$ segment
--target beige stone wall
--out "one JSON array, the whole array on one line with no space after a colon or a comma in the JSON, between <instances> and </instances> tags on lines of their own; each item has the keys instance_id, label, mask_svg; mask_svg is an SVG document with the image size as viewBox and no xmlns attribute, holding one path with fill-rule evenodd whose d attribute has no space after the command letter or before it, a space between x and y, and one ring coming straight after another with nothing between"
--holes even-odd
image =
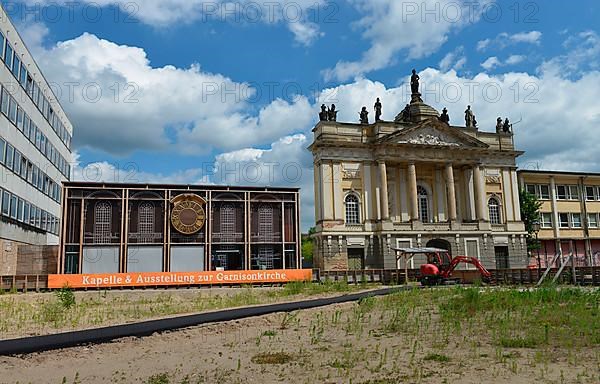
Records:
<instances>
[{"instance_id":1,"label":"beige stone wall","mask_svg":"<svg viewBox=\"0 0 600 384\"><path fill-rule=\"evenodd\" d=\"M0 275L5 276L15 275L17 268L17 257L18 247L16 242L8 240L0 240L0 250L1 254L0 265Z\"/></svg>"}]
</instances>

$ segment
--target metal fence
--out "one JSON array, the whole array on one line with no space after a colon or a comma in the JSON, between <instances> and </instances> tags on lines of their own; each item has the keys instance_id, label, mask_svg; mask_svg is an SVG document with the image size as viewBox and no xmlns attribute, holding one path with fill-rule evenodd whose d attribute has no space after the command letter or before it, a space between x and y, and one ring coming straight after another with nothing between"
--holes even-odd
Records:
<instances>
[{"instance_id":1,"label":"metal fence","mask_svg":"<svg viewBox=\"0 0 600 384\"><path fill-rule=\"evenodd\" d=\"M404 284L406 280L404 270L396 269L343 270L337 271L322 271L318 269L313 269L313 282L339 281L351 284L372 283L389 285ZM531 269L507 269L505 270L491 270L493 283L495 285L517 286L522 285L536 285L545 270ZM47 290L48 275L15 275L13 276L0 276L0 291L6 292L11 291L17 291L22 292ZM600 286L600 267L577 267L579 268L565 270L557 279L557 283ZM466 283L472 283L481 279L479 272L474 270L461 270L453 272L453 277L457 278ZM419 281L419 269L408 269L408 281ZM550 270L546 281L552 281L559 269L555 268ZM153 288L157 286L150 286L146 288Z\"/></svg>"}]
</instances>

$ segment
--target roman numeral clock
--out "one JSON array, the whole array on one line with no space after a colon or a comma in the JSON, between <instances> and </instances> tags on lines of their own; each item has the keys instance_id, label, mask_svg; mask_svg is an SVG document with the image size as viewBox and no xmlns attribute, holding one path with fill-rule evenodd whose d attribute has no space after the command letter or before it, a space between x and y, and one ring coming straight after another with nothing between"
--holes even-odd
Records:
<instances>
[{"instance_id":1,"label":"roman numeral clock","mask_svg":"<svg viewBox=\"0 0 600 384\"><path fill-rule=\"evenodd\" d=\"M191 235L196 233L202 229L205 223L206 218L204 208L206 201L199 196L192 194L185 194L174 197L172 200L173 207L171 211L171 225L180 233L186 235Z\"/></svg>"}]
</instances>

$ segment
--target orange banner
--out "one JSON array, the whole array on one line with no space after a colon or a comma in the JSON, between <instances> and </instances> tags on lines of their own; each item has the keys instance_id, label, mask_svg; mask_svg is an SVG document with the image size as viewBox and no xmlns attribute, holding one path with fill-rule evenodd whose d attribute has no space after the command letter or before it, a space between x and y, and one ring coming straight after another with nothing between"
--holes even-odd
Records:
<instances>
[{"instance_id":1,"label":"orange banner","mask_svg":"<svg viewBox=\"0 0 600 384\"><path fill-rule=\"evenodd\" d=\"M260 270L226 271L184 272L129 273L99 274L54 274L48 276L48 288L61 288L67 286L74 288L97 288L120 287L164 286L195 285L245 284L264 283L284 283L294 281L312 281L312 270L308 269L296 270L289 270Z\"/></svg>"}]
</instances>

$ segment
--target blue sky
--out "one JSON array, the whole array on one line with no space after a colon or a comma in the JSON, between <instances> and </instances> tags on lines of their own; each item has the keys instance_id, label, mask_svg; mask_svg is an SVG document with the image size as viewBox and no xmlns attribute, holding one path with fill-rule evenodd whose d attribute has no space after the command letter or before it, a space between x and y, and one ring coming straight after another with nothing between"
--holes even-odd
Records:
<instances>
[{"instance_id":1,"label":"blue sky","mask_svg":"<svg viewBox=\"0 0 600 384\"><path fill-rule=\"evenodd\" d=\"M73 3L29 0L3 3L48 79L60 89L59 99L74 124L75 178L114 181L299 185L303 193L303 228L313 223L312 158L306 150L321 102L337 103L341 120L355 121L362 104L371 109L376 97L382 97L385 119L392 120L408 99L406 83L412 67L421 71L426 102L439 109L447 106L453 123L461 124L465 105L472 104L482 130L492 130L497 115L522 122L515 126L517 146L526 152L520 166L549 169L599 171L600 158L595 143L600 114L597 102L600 98L598 1L586 0L571 6L559 1L453 1L343 0L249 1L151 0L129 2L81 0ZM77 83L69 96L66 84ZM101 97L87 94L100 90Z\"/></svg>"}]
</instances>

